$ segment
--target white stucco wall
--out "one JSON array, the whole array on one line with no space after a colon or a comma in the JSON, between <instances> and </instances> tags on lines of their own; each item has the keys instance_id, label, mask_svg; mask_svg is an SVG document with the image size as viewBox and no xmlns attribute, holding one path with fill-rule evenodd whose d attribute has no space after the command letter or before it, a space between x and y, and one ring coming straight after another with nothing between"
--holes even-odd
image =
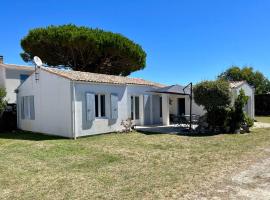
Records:
<instances>
[{"instance_id":1,"label":"white stucco wall","mask_svg":"<svg viewBox=\"0 0 270 200\"><path fill-rule=\"evenodd\" d=\"M47 134L58 135L66 137L73 137L72 131L71 102L71 84L69 80L42 70L40 70L39 79L37 82L35 79L35 74L31 75L19 88L18 99L18 127L23 130L43 133ZM22 96L28 96L30 95L34 95L35 113L35 120L21 119L21 109L20 100Z\"/></svg>"},{"instance_id":2,"label":"white stucco wall","mask_svg":"<svg viewBox=\"0 0 270 200\"><path fill-rule=\"evenodd\" d=\"M0 87L5 88L5 68L0 66Z\"/></svg>"},{"instance_id":3,"label":"white stucco wall","mask_svg":"<svg viewBox=\"0 0 270 200\"><path fill-rule=\"evenodd\" d=\"M233 93L232 102L234 102L237 97L237 95L239 95L241 89L243 89L245 93L245 95L249 97L249 100L247 106L247 114L252 118L256 117L255 116L255 99L254 94L255 96L255 92L254 88L252 88L249 84L245 83L240 86L234 89L232 89L232 95Z\"/></svg>"},{"instance_id":4,"label":"white stucco wall","mask_svg":"<svg viewBox=\"0 0 270 200\"><path fill-rule=\"evenodd\" d=\"M75 128L77 137L89 135L119 131L123 129L121 125L121 121L128 118L127 105L127 99L126 86L122 85L95 84L91 83L80 83L76 82L75 85ZM95 118L95 119L91 121L87 121L86 115L86 93L103 94L105 95L105 107L106 117L99 118ZM113 94L118 94L118 119L111 119L111 106L110 95Z\"/></svg>"},{"instance_id":5,"label":"white stucco wall","mask_svg":"<svg viewBox=\"0 0 270 200\"><path fill-rule=\"evenodd\" d=\"M10 104L16 103L16 93L14 92L21 83L20 79L20 75L29 75L33 72L30 70L26 70L10 69L2 67L0 67L2 72L1 71L0 80L0 84L4 86L7 92L6 99Z\"/></svg>"}]
</instances>

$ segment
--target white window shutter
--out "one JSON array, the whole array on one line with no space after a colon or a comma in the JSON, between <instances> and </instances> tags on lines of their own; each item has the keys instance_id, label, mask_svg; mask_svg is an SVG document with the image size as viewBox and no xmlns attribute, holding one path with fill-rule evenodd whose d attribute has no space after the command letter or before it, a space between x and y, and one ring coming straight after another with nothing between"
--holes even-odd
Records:
<instances>
[{"instance_id":1,"label":"white window shutter","mask_svg":"<svg viewBox=\"0 0 270 200\"><path fill-rule=\"evenodd\" d=\"M118 117L118 95L116 94L111 94L111 118L113 119L117 119Z\"/></svg>"},{"instance_id":2,"label":"white window shutter","mask_svg":"<svg viewBox=\"0 0 270 200\"><path fill-rule=\"evenodd\" d=\"M95 116L95 95L92 93L86 93L86 113L87 121L91 121L94 120Z\"/></svg>"},{"instance_id":3,"label":"white window shutter","mask_svg":"<svg viewBox=\"0 0 270 200\"><path fill-rule=\"evenodd\" d=\"M35 111L34 100L34 96L29 96L30 104L30 119L33 120L35 119Z\"/></svg>"},{"instance_id":4,"label":"white window shutter","mask_svg":"<svg viewBox=\"0 0 270 200\"><path fill-rule=\"evenodd\" d=\"M24 101L25 98L23 97L21 97L21 103L20 101L21 109L21 119L25 119L25 114Z\"/></svg>"}]
</instances>

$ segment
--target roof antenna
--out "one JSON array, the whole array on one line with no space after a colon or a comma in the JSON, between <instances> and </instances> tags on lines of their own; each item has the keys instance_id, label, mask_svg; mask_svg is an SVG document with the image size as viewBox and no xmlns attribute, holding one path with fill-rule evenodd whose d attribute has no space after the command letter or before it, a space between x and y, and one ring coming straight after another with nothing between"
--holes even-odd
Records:
<instances>
[{"instance_id":1,"label":"roof antenna","mask_svg":"<svg viewBox=\"0 0 270 200\"><path fill-rule=\"evenodd\" d=\"M34 56L33 61L35 64L35 79L36 81L39 80L39 73L37 72L37 68L38 70L41 66L42 68L42 61L38 56Z\"/></svg>"}]
</instances>

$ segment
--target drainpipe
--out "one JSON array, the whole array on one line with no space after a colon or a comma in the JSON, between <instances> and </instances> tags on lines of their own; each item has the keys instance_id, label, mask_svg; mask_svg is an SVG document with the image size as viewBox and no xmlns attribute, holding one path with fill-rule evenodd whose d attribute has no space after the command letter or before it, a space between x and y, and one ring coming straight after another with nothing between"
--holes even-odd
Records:
<instances>
[{"instance_id":1,"label":"drainpipe","mask_svg":"<svg viewBox=\"0 0 270 200\"><path fill-rule=\"evenodd\" d=\"M72 96L71 98L72 102L71 100L72 104L72 125L73 139L76 140L76 130L75 126L76 128L75 118L76 114L75 116L75 85L73 80L72 83Z\"/></svg>"}]
</instances>

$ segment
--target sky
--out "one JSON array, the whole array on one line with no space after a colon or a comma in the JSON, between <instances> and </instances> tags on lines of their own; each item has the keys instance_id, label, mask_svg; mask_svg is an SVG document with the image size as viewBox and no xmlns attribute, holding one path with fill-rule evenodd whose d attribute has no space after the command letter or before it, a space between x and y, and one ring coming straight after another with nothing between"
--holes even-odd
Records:
<instances>
[{"instance_id":1,"label":"sky","mask_svg":"<svg viewBox=\"0 0 270 200\"><path fill-rule=\"evenodd\" d=\"M2 0L0 16L1 21L0 36L0 54L4 56L5 63L20 64L26 65L19 55L22 50L20 46L20 40L27 34L29 30L38 27L45 27L49 25L59 25L71 23L95 28L99 28L109 31L120 33L141 45L147 54L147 63L145 69L132 74L131 77L138 77L166 84L186 84L192 81L196 83L203 80L213 80L220 73L232 65L244 66L249 65L262 72L270 79L270 0L264 0L138 0L68 0L55 0L37 1L26 0L22 1L10 0Z\"/></svg>"}]
</instances>

